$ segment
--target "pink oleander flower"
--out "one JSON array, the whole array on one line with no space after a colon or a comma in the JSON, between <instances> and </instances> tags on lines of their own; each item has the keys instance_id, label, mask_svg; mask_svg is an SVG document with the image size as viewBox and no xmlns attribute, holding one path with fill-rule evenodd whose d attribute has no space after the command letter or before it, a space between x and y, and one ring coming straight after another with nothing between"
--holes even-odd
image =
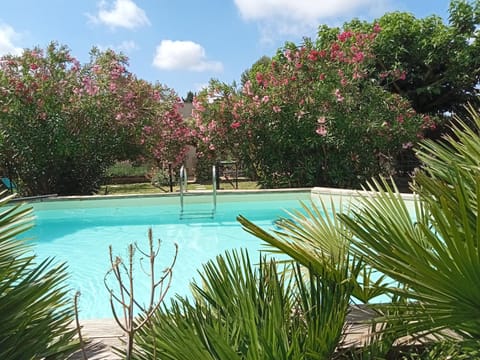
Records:
<instances>
[{"instance_id":1,"label":"pink oleander flower","mask_svg":"<svg viewBox=\"0 0 480 360\"><path fill-rule=\"evenodd\" d=\"M261 85L263 83L264 79L262 73L257 73L256 76L257 83Z\"/></svg>"},{"instance_id":2,"label":"pink oleander flower","mask_svg":"<svg viewBox=\"0 0 480 360\"><path fill-rule=\"evenodd\" d=\"M148 135L152 133L153 129L151 126L144 126L143 128L143 132Z\"/></svg>"},{"instance_id":3,"label":"pink oleander flower","mask_svg":"<svg viewBox=\"0 0 480 360\"><path fill-rule=\"evenodd\" d=\"M87 86L86 91L89 95L93 96L96 95L99 91L99 86L95 85L94 85L90 87L88 87Z\"/></svg>"},{"instance_id":4,"label":"pink oleander flower","mask_svg":"<svg viewBox=\"0 0 480 360\"><path fill-rule=\"evenodd\" d=\"M319 135L323 137L325 137L327 134L327 130L325 125L319 125L316 130L315 132Z\"/></svg>"},{"instance_id":5,"label":"pink oleander flower","mask_svg":"<svg viewBox=\"0 0 480 360\"><path fill-rule=\"evenodd\" d=\"M281 108L279 106L275 105L272 107L273 112L277 113L281 112Z\"/></svg>"},{"instance_id":6,"label":"pink oleander flower","mask_svg":"<svg viewBox=\"0 0 480 360\"><path fill-rule=\"evenodd\" d=\"M292 60L292 55L290 50L288 48L284 53L285 57L290 61Z\"/></svg>"},{"instance_id":7,"label":"pink oleander flower","mask_svg":"<svg viewBox=\"0 0 480 360\"><path fill-rule=\"evenodd\" d=\"M353 36L353 33L350 31L345 31L341 33L337 36L337 37L339 41L344 42L349 38Z\"/></svg>"},{"instance_id":8,"label":"pink oleander flower","mask_svg":"<svg viewBox=\"0 0 480 360\"><path fill-rule=\"evenodd\" d=\"M195 96L192 103L194 109L201 112L205 111L205 108L201 102L200 102Z\"/></svg>"},{"instance_id":9,"label":"pink oleander flower","mask_svg":"<svg viewBox=\"0 0 480 360\"><path fill-rule=\"evenodd\" d=\"M126 94L125 93L124 100L125 102L129 102L133 100L135 96L134 92L130 91Z\"/></svg>"},{"instance_id":10,"label":"pink oleander flower","mask_svg":"<svg viewBox=\"0 0 480 360\"><path fill-rule=\"evenodd\" d=\"M253 96L253 93L251 89L251 81L249 80L247 81L246 81L242 90L243 93L249 96Z\"/></svg>"},{"instance_id":11,"label":"pink oleander flower","mask_svg":"<svg viewBox=\"0 0 480 360\"><path fill-rule=\"evenodd\" d=\"M312 61L316 61L319 53L317 50L311 50L308 55L307 58Z\"/></svg>"},{"instance_id":12,"label":"pink oleander flower","mask_svg":"<svg viewBox=\"0 0 480 360\"><path fill-rule=\"evenodd\" d=\"M266 95L262 98L262 101L261 99L262 103L268 103L269 99L269 97L270 96Z\"/></svg>"},{"instance_id":13,"label":"pink oleander flower","mask_svg":"<svg viewBox=\"0 0 480 360\"><path fill-rule=\"evenodd\" d=\"M216 128L217 124L215 120L211 120L209 124L208 123L207 127L209 131L214 131Z\"/></svg>"},{"instance_id":14,"label":"pink oleander flower","mask_svg":"<svg viewBox=\"0 0 480 360\"><path fill-rule=\"evenodd\" d=\"M232 129L236 129L240 127L241 126L240 122L236 121L237 122L233 122L230 126Z\"/></svg>"},{"instance_id":15,"label":"pink oleander flower","mask_svg":"<svg viewBox=\"0 0 480 360\"><path fill-rule=\"evenodd\" d=\"M344 99L344 98L341 93L339 89L336 89L335 92L336 99L338 102L342 102Z\"/></svg>"},{"instance_id":16,"label":"pink oleander flower","mask_svg":"<svg viewBox=\"0 0 480 360\"><path fill-rule=\"evenodd\" d=\"M73 58L72 59L72 63L73 63L72 67L72 71L76 72L80 70L81 66L80 63L77 59Z\"/></svg>"},{"instance_id":17,"label":"pink oleander flower","mask_svg":"<svg viewBox=\"0 0 480 360\"><path fill-rule=\"evenodd\" d=\"M320 124L325 124L326 122L326 118L325 116L321 116L317 119L317 123Z\"/></svg>"},{"instance_id":18,"label":"pink oleander flower","mask_svg":"<svg viewBox=\"0 0 480 360\"><path fill-rule=\"evenodd\" d=\"M411 142L407 142L407 143L402 144L402 148L405 149L409 149L413 147L413 144Z\"/></svg>"},{"instance_id":19,"label":"pink oleander flower","mask_svg":"<svg viewBox=\"0 0 480 360\"><path fill-rule=\"evenodd\" d=\"M359 63L363 61L364 59L364 53L360 51L359 51L355 53L353 58L354 62L358 62Z\"/></svg>"},{"instance_id":20,"label":"pink oleander flower","mask_svg":"<svg viewBox=\"0 0 480 360\"><path fill-rule=\"evenodd\" d=\"M355 80L362 78L362 75L359 73L355 71L353 74L352 78Z\"/></svg>"}]
</instances>

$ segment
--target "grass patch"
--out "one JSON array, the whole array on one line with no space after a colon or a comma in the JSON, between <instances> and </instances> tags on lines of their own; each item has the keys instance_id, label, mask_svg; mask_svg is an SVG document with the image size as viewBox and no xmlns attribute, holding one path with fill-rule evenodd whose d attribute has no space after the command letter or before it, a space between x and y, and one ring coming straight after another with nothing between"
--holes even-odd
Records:
<instances>
[{"instance_id":1,"label":"grass patch","mask_svg":"<svg viewBox=\"0 0 480 360\"><path fill-rule=\"evenodd\" d=\"M136 165L129 161L120 161L115 163L115 164L108 168L106 174L110 177L117 177L138 176L145 176L149 170L148 164Z\"/></svg>"},{"instance_id":2,"label":"grass patch","mask_svg":"<svg viewBox=\"0 0 480 360\"><path fill-rule=\"evenodd\" d=\"M132 184L119 184L103 185L98 192L97 195L113 195L136 194L160 194L170 192L169 186L156 187L149 183L136 183ZM260 189L260 188L257 182L249 181L238 181L238 190L249 190ZM205 190L212 190L212 184L189 183L186 191ZM235 190L235 187L231 184L227 182L221 182L219 190ZM178 192L180 187L176 184L173 188L173 192Z\"/></svg>"}]
</instances>

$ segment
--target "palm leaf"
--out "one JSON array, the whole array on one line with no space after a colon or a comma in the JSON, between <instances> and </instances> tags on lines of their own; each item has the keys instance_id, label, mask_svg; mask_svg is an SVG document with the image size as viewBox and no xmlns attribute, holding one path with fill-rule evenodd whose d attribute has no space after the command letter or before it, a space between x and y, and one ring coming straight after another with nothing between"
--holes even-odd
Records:
<instances>
[{"instance_id":1,"label":"palm leaf","mask_svg":"<svg viewBox=\"0 0 480 360\"><path fill-rule=\"evenodd\" d=\"M78 341L74 340L75 331L70 326L73 319L73 307L67 296L67 290L64 282L67 275L65 264L55 265L52 259L47 259L37 264L31 248L24 240L19 240L15 237L32 227L32 210L19 204L11 205L7 204L13 197L9 196L0 199L0 255L0 359L36 359L40 358L51 359L65 359L70 354L78 349Z\"/></svg>"},{"instance_id":2,"label":"palm leaf","mask_svg":"<svg viewBox=\"0 0 480 360\"><path fill-rule=\"evenodd\" d=\"M156 315L146 328L139 331L136 342L142 353L152 357L155 352L167 358L184 359L198 357L205 359L324 359L332 356L343 336L343 328L351 290L342 283L333 282L326 272L322 277L296 264L290 271L283 271L286 264L279 265L275 260L261 256L257 266L252 266L247 252L231 251L204 265L200 284L193 284L193 300L178 298Z\"/></svg>"},{"instance_id":3,"label":"palm leaf","mask_svg":"<svg viewBox=\"0 0 480 360\"><path fill-rule=\"evenodd\" d=\"M407 320L410 331L438 332L447 328L469 337L478 337L480 333L480 289L477 285L480 281L480 251L478 246L480 237L479 203L480 185L480 139L477 133L480 126L479 115L472 114L476 129L470 129L460 121L453 129L454 137L446 137L443 143L424 141L418 154L425 165L415 178L414 188L417 194L414 204L415 211L412 218L405 202L396 189L389 188L386 182L369 185L372 195L363 195L360 203L351 216L341 215L341 219L354 234L354 250L374 267L400 283L401 287L393 289L394 293L412 300L403 305L402 317Z\"/></svg>"}]
</instances>

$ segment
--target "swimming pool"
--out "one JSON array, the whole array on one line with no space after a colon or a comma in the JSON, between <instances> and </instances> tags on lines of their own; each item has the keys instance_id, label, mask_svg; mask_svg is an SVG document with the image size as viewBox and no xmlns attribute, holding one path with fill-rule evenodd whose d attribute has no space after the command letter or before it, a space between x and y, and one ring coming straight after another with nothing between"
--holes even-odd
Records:
<instances>
[{"instance_id":1,"label":"swimming pool","mask_svg":"<svg viewBox=\"0 0 480 360\"><path fill-rule=\"evenodd\" d=\"M104 285L104 277L109 268L109 245L113 246L113 253L127 259L127 245L136 242L145 250L148 244L147 235L148 229L152 228L154 238L162 241L157 267L157 275L171 263L175 248L174 243L178 244L178 259L173 271L173 281L166 299L177 294L187 297L191 280L197 277L201 265L227 250L235 248L247 248L254 259L263 246L259 240L242 230L235 218L240 214L266 229L274 228L273 221L280 216L286 216L286 210L300 209L300 201L310 201L310 190L297 191L239 192L218 195L215 216L210 216L213 206L211 194L186 196L184 200L184 213L180 219L180 204L178 196L159 196L89 199L47 200L33 203L37 225L25 235L33 238L35 252L40 259L53 256L59 262L67 262L70 275L68 285L74 292L80 290L80 319L112 318L108 293ZM148 298L149 282L140 265L136 264L135 274L136 288L136 299L146 303Z\"/></svg>"}]
</instances>

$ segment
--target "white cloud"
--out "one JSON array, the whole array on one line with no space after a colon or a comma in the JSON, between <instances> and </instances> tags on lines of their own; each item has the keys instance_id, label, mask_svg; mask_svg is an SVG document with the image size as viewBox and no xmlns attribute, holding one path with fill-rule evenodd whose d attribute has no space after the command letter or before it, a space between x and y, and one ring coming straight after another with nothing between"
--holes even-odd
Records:
<instances>
[{"instance_id":1,"label":"white cloud","mask_svg":"<svg viewBox=\"0 0 480 360\"><path fill-rule=\"evenodd\" d=\"M14 41L21 36L12 28L12 27L6 24L0 24L0 56L8 54L15 55L22 55L23 49L14 45Z\"/></svg>"},{"instance_id":2,"label":"white cloud","mask_svg":"<svg viewBox=\"0 0 480 360\"><path fill-rule=\"evenodd\" d=\"M126 41L122 41L120 44L114 45L106 45L108 46L102 45L97 45L97 46L100 50L104 51L108 49L111 49L117 52L128 53L129 53L139 48L135 41L131 40L124 40Z\"/></svg>"},{"instance_id":3,"label":"white cloud","mask_svg":"<svg viewBox=\"0 0 480 360\"><path fill-rule=\"evenodd\" d=\"M317 28L319 24L335 21L344 20L361 15L378 16L382 15L389 7L390 0L324 0L320 1L306 0L234 0L235 3L243 19L250 21L256 21L260 23L260 27L265 36L267 33L272 34L278 33L280 35L288 34L299 35L305 35L305 32Z\"/></svg>"},{"instance_id":4,"label":"white cloud","mask_svg":"<svg viewBox=\"0 0 480 360\"><path fill-rule=\"evenodd\" d=\"M223 70L223 66L221 62L208 60L205 53L205 49L200 45L191 41L184 41L162 40L156 49L156 53L153 61L153 65L162 70L187 70L200 72L207 71L221 72Z\"/></svg>"},{"instance_id":5,"label":"white cloud","mask_svg":"<svg viewBox=\"0 0 480 360\"><path fill-rule=\"evenodd\" d=\"M139 48L135 41L131 40L125 40L127 41L122 41L120 44L115 47L117 50L128 53Z\"/></svg>"},{"instance_id":6,"label":"white cloud","mask_svg":"<svg viewBox=\"0 0 480 360\"><path fill-rule=\"evenodd\" d=\"M150 25L150 22L144 10L137 6L133 0L115 0L113 4L110 7L105 0L102 0L99 4L99 10L97 16L88 15L91 20L96 23L102 23L113 28L121 27L129 29L134 29L143 26Z\"/></svg>"}]
</instances>

